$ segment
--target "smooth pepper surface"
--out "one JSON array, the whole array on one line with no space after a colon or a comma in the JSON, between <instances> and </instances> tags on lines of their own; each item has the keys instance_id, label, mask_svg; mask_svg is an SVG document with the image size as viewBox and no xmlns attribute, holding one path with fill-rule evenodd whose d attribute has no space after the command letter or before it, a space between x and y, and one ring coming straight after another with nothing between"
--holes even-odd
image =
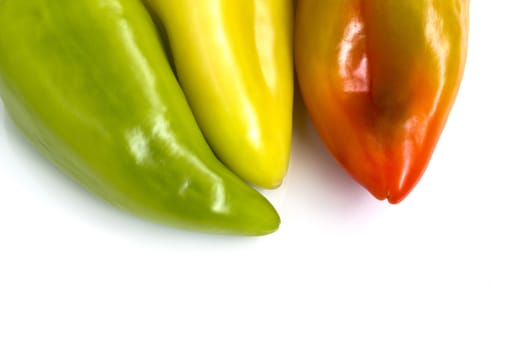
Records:
<instances>
[{"instance_id":1,"label":"smooth pepper surface","mask_svg":"<svg viewBox=\"0 0 527 350\"><path fill-rule=\"evenodd\" d=\"M469 0L337 0L331 1L299 0L297 6L295 36L295 60L300 89L308 110L322 139L337 161L361 184L377 198L396 203L405 198L415 186L425 171L454 102L462 79L467 52L469 21Z\"/></svg>"},{"instance_id":2,"label":"smooth pepper surface","mask_svg":"<svg viewBox=\"0 0 527 350\"><path fill-rule=\"evenodd\" d=\"M94 193L118 207L142 217L187 229L240 234L264 234L276 230L280 220L275 210L266 199L227 169L213 154L200 131L186 100L173 74L152 20L143 4L138 0L82 0L68 1L46 0L2 0L0 4L0 94L12 119L34 145L64 171Z\"/></svg>"},{"instance_id":3,"label":"smooth pepper surface","mask_svg":"<svg viewBox=\"0 0 527 350\"><path fill-rule=\"evenodd\" d=\"M175 68L179 80L201 128L213 150L228 167L247 181L260 187L271 188L279 186L287 171L290 153L293 97L293 1L275 0L237 0L207 1L185 0L144 0L158 19L169 40Z\"/></svg>"}]
</instances>

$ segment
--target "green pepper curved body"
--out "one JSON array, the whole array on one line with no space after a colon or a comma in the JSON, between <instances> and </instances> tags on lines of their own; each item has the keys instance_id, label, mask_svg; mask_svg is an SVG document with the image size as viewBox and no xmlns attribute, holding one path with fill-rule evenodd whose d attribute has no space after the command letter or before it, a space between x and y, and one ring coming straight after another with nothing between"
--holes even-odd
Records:
<instances>
[{"instance_id":1,"label":"green pepper curved body","mask_svg":"<svg viewBox=\"0 0 527 350\"><path fill-rule=\"evenodd\" d=\"M265 234L277 229L280 217L265 198L224 167L211 151L199 129L165 55L151 19L139 0L83 0L67 1L45 0L2 0L0 4L0 94L11 117L32 143L64 171L94 193L118 207L148 219L187 229L240 234Z\"/></svg>"},{"instance_id":2,"label":"green pepper curved body","mask_svg":"<svg viewBox=\"0 0 527 350\"><path fill-rule=\"evenodd\" d=\"M219 158L236 173L249 182L264 188L273 188L280 185L287 170L290 152L292 120L293 92L293 51L292 46L293 24L293 1L275 0L237 0L207 1L185 0L180 1L164 0L144 0L159 19L168 36L178 78L200 126L210 145Z\"/></svg>"}]
</instances>

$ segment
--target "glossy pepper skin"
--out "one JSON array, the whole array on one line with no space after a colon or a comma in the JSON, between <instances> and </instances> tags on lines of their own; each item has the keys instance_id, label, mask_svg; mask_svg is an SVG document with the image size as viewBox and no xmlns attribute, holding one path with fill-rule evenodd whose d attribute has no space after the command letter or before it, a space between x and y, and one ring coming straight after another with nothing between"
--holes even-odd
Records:
<instances>
[{"instance_id":1,"label":"glossy pepper skin","mask_svg":"<svg viewBox=\"0 0 527 350\"><path fill-rule=\"evenodd\" d=\"M265 198L224 167L215 157L201 134L186 100L173 74L147 10L139 0L82 0L68 1L46 0L0 0L0 94L12 119L34 145L64 171L94 193L118 207L145 218L187 229L248 235L266 234L277 229L280 217Z\"/></svg>"},{"instance_id":2,"label":"glossy pepper skin","mask_svg":"<svg viewBox=\"0 0 527 350\"><path fill-rule=\"evenodd\" d=\"M215 153L229 168L250 183L263 188L274 188L280 185L287 171L290 153L293 97L293 5L291 1L277 0L224 0L218 1L174 0L144 0L160 22L168 37L177 75L202 131Z\"/></svg>"},{"instance_id":3,"label":"glossy pepper skin","mask_svg":"<svg viewBox=\"0 0 527 350\"><path fill-rule=\"evenodd\" d=\"M297 6L295 36L295 60L300 89L310 115L321 137L334 157L352 176L378 199L387 199L392 203L398 203L410 193L425 171L454 102L462 79L467 51L469 19L469 0L337 0L331 1L299 0Z\"/></svg>"}]
</instances>

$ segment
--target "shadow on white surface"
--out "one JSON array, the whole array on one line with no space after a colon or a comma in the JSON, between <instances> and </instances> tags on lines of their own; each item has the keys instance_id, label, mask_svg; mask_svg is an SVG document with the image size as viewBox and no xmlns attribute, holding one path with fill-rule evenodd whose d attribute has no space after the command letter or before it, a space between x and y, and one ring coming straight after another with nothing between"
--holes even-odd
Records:
<instances>
[{"instance_id":1,"label":"shadow on white surface","mask_svg":"<svg viewBox=\"0 0 527 350\"><path fill-rule=\"evenodd\" d=\"M294 106L293 135L290 164L287 175L281 187L275 190L264 192L277 207L285 224L304 221L312 230L316 225L321 230L330 228L334 222L342 226L354 225L359 221L365 220L365 216L374 214L371 209L382 207L387 208L386 203L377 200L351 177L333 158L318 135L297 89Z\"/></svg>"}]
</instances>

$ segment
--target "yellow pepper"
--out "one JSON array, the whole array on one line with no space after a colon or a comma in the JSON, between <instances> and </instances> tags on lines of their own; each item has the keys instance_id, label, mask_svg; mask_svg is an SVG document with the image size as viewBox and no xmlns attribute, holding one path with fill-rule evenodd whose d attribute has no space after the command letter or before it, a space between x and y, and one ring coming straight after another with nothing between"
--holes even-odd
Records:
<instances>
[{"instance_id":1,"label":"yellow pepper","mask_svg":"<svg viewBox=\"0 0 527 350\"><path fill-rule=\"evenodd\" d=\"M170 0L144 0L168 37L177 76L202 131L217 156L232 170L248 182L263 188L273 188L279 186L287 171L290 151L292 120L293 90L293 60L292 56L293 2L281 0L226 0L222 1Z\"/></svg>"}]
</instances>

